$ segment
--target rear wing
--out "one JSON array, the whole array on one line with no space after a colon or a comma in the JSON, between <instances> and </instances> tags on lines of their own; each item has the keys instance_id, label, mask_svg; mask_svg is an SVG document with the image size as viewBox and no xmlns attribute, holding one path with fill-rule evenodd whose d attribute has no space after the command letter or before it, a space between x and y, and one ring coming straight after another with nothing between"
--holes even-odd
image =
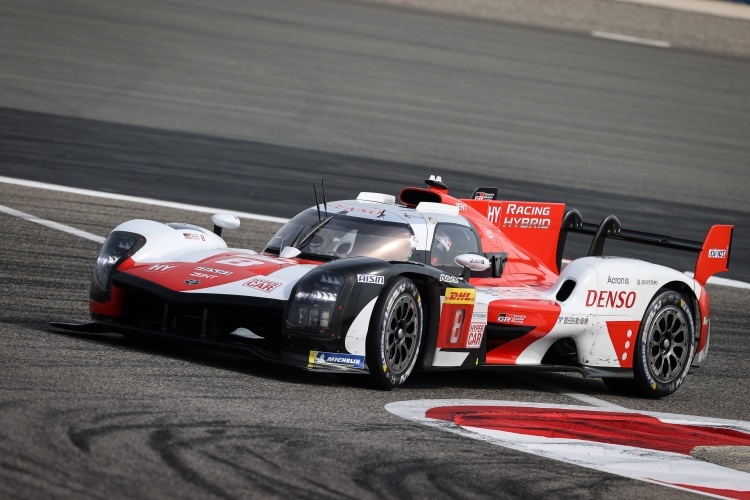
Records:
<instances>
[{"instance_id":1,"label":"rear wing","mask_svg":"<svg viewBox=\"0 0 750 500\"><path fill-rule=\"evenodd\" d=\"M567 236L570 232L590 235L594 235L587 255L592 256L599 256L603 254L604 246L607 239L611 239L696 253L698 254L694 275L694 279L702 285L714 274L728 271L731 245L734 225L715 225L711 227L705 239L701 242L652 233L623 229L618 218L613 215L606 217L599 225L584 222L580 213L576 210L569 210L563 218L557 248L557 265L559 271L562 261L562 256Z\"/></svg>"}]
</instances>

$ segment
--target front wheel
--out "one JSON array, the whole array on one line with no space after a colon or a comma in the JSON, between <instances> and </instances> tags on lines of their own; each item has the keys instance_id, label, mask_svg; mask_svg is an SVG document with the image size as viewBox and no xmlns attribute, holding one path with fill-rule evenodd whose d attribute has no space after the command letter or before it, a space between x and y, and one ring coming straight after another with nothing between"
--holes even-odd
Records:
<instances>
[{"instance_id":1,"label":"front wheel","mask_svg":"<svg viewBox=\"0 0 750 500\"><path fill-rule=\"evenodd\" d=\"M634 363L634 376L633 380L619 379L604 379L605 384L612 389L622 392L632 392L646 397L655 398L664 397L676 391L685 379L695 352L696 345L695 327L691 310L685 297L677 291L663 291L655 296L645 313L641 326L637 342Z\"/></svg>"},{"instance_id":2,"label":"front wheel","mask_svg":"<svg viewBox=\"0 0 750 500\"><path fill-rule=\"evenodd\" d=\"M407 278L399 277L390 281L382 291L374 309L366 344L366 359L372 381L377 387L388 390L401 386L407 379L416 364L422 339L422 310L420 294L415 284Z\"/></svg>"}]
</instances>

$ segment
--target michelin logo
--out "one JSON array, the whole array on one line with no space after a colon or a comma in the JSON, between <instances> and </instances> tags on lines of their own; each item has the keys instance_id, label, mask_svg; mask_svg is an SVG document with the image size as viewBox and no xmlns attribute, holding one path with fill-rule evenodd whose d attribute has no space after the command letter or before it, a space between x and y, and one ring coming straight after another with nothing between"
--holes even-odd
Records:
<instances>
[{"instance_id":1,"label":"michelin logo","mask_svg":"<svg viewBox=\"0 0 750 500\"><path fill-rule=\"evenodd\" d=\"M309 358L309 362L311 365L344 367L364 369L365 367L365 356L342 353L332 353L317 351L310 351Z\"/></svg>"}]
</instances>

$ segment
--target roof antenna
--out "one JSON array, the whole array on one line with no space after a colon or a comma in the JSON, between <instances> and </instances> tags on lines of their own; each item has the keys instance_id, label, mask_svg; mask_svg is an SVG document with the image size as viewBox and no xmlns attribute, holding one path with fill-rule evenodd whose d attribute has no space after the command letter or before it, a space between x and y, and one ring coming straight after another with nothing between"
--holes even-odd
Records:
<instances>
[{"instance_id":1,"label":"roof antenna","mask_svg":"<svg viewBox=\"0 0 750 500\"><path fill-rule=\"evenodd\" d=\"M324 201L324 209L326 216L328 216L327 211L327 204L326 200L324 184L323 179L321 179L322 193Z\"/></svg>"},{"instance_id":2,"label":"roof antenna","mask_svg":"<svg viewBox=\"0 0 750 500\"><path fill-rule=\"evenodd\" d=\"M319 220L320 222L321 218L320 209L318 200L316 187L313 183L314 194L316 203L317 212Z\"/></svg>"}]
</instances>

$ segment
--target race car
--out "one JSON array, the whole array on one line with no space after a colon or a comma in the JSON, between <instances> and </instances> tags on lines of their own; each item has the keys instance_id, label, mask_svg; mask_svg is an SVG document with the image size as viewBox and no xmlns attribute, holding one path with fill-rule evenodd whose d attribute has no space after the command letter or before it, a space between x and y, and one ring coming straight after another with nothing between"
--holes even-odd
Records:
<instances>
[{"instance_id":1,"label":"race car","mask_svg":"<svg viewBox=\"0 0 750 500\"><path fill-rule=\"evenodd\" d=\"M375 386L389 390L405 384L413 370L510 369L578 372L587 377L599 377L613 390L660 398L678 390L689 372L704 363L710 342L710 301L704 285L711 275L728 270L733 225L714 225L702 242L624 229L614 215L597 224L584 222L578 210L566 210L565 204L498 200L498 188L479 188L468 198L454 198L440 177L429 177L426 187L406 187L397 196L362 191L355 199L318 203L289 220L270 240L262 251L229 248L220 233L239 227L239 219L230 214L215 214L213 231L190 224L132 220L119 225L109 234L97 260L90 286L90 321L84 324L52 323L57 327L88 332L117 332L130 336L186 342L247 353L314 371L368 375ZM635 259L602 255L607 238L698 253L693 277L673 269ZM566 237L571 232L592 236L589 253L562 266Z\"/></svg>"}]
</instances>

